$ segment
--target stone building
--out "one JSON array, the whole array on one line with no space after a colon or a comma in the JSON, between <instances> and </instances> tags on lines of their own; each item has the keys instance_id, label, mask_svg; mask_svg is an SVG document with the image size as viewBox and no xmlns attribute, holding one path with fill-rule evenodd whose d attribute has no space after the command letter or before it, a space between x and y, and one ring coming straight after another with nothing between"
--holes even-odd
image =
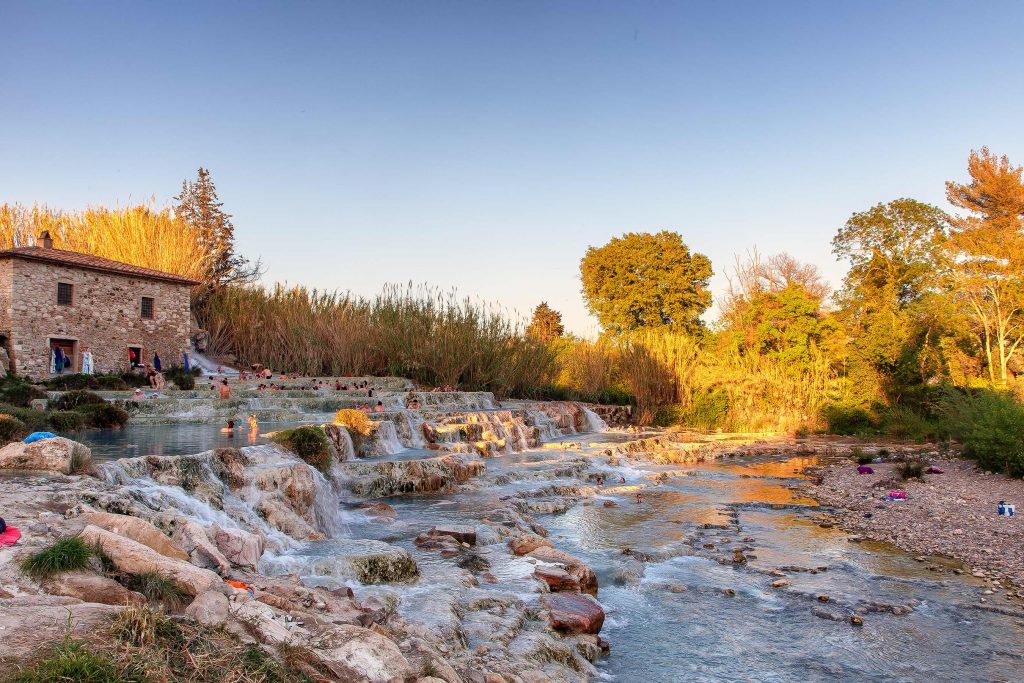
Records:
<instances>
[{"instance_id":1,"label":"stone building","mask_svg":"<svg viewBox=\"0 0 1024 683\"><path fill-rule=\"evenodd\" d=\"M58 346L71 362L65 373L82 371L83 352L91 353L94 373L121 372L129 369L132 357L141 362L152 362L154 353L159 353L164 368L182 364L182 353L187 350L190 327L190 288L197 282L183 277L77 252L54 249L48 233L43 233L37 246L16 248L0 251L0 345L8 354L6 371L38 379L52 375L54 351Z\"/></svg>"}]
</instances>

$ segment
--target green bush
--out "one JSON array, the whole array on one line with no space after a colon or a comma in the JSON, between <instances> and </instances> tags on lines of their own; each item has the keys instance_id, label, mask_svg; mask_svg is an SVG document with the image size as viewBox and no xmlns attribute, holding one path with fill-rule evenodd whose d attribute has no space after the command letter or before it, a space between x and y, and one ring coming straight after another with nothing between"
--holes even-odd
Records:
<instances>
[{"instance_id":1,"label":"green bush","mask_svg":"<svg viewBox=\"0 0 1024 683\"><path fill-rule=\"evenodd\" d=\"M31 408L0 404L0 412L11 416L24 423L29 432L41 431L45 431L49 429L49 421L45 412Z\"/></svg>"},{"instance_id":2,"label":"green bush","mask_svg":"<svg viewBox=\"0 0 1024 683\"><path fill-rule=\"evenodd\" d=\"M176 611L187 605L191 596L172 580L156 572L152 572L143 572L127 577L124 583L130 589L142 594L150 603L162 603L169 611Z\"/></svg>"},{"instance_id":3,"label":"green bush","mask_svg":"<svg viewBox=\"0 0 1024 683\"><path fill-rule=\"evenodd\" d=\"M97 394L86 390L74 390L63 394L49 402L47 407L51 410L76 410L86 405L97 405L106 403L105 399Z\"/></svg>"},{"instance_id":4,"label":"green bush","mask_svg":"<svg viewBox=\"0 0 1024 683\"><path fill-rule=\"evenodd\" d=\"M1024 406L1009 393L983 389L967 393L953 390L949 390L943 400L941 410L950 435L962 443L964 456L976 460L982 469L1003 472L1014 477L1024 477Z\"/></svg>"},{"instance_id":5,"label":"green bush","mask_svg":"<svg viewBox=\"0 0 1024 683\"><path fill-rule=\"evenodd\" d=\"M56 432L68 432L79 431L85 427L85 418L78 412L67 410L53 410L45 412L50 430Z\"/></svg>"},{"instance_id":6,"label":"green bush","mask_svg":"<svg viewBox=\"0 0 1024 683\"><path fill-rule=\"evenodd\" d=\"M109 391L121 391L128 390L130 387L121 376L113 375L96 375L97 389Z\"/></svg>"},{"instance_id":7,"label":"green bush","mask_svg":"<svg viewBox=\"0 0 1024 683\"><path fill-rule=\"evenodd\" d=\"M125 372L120 374L119 378L125 383L126 388L145 387L149 386L149 382L144 373L129 372Z\"/></svg>"},{"instance_id":8,"label":"green bush","mask_svg":"<svg viewBox=\"0 0 1024 683\"><path fill-rule=\"evenodd\" d=\"M195 378L201 371L197 368L187 371L181 366L176 366L171 368L165 369L164 374L166 379L174 383L177 388L184 390L192 390L195 386Z\"/></svg>"},{"instance_id":9,"label":"green bush","mask_svg":"<svg viewBox=\"0 0 1024 683\"><path fill-rule=\"evenodd\" d=\"M109 428L121 428L129 421L129 415L123 408L108 402L104 401L98 404L89 403L81 405L77 411L82 414L87 427L104 429Z\"/></svg>"},{"instance_id":10,"label":"green bush","mask_svg":"<svg viewBox=\"0 0 1024 683\"><path fill-rule=\"evenodd\" d=\"M4 445L11 442L20 440L24 438L28 435L29 431L25 423L13 416L5 413L0 413L0 445Z\"/></svg>"},{"instance_id":11,"label":"green bush","mask_svg":"<svg viewBox=\"0 0 1024 683\"><path fill-rule=\"evenodd\" d=\"M44 390L31 384L25 380L19 377L9 376L0 381L0 403L8 404L20 407L28 407L32 400L46 398L46 394Z\"/></svg>"},{"instance_id":12,"label":"green bush","mask_svg":"<svg viewBox=\"0 0 1024 683\"><path fill-rule=\"evenodd\" d=\"M58 375L43 382L48 389L58 391L65 391L89 389L95 389L99 388L99 383L96 377L92 375L78 373L76 374Z\"/></svg>"},{"instance_id":13,"label":"green bush","mask_svg":"<svg viewBox=\"0 0 1024 683\"><path fill-rule=\"evenodd\" d=\"M10 679L15 683L52 683L56 682L97 683L118 683L139 679L121 677L116 665L106 653L100 652L87 643L66 639L49 654L35 662L33 666L20 671Z\"/></svg>"},{"instance_id":14,"label":"green bush","mask_svg":"<svg viewBox=\"0 0 1024 683\"><path fill-rule=\"evenodd\" d=\"M902 462L896 465L895 470L896 474L903 480L916 479L922 480L927 466L924 462L918 459L914 458Z\"/></svg>"},{"instance_id":15,"label":"green bush","mask_svg":"<svg viewBox=\"0 0 1024 683\"><path fill-rule=\"evenodd\" d=\"M28 574L37 578L42 578L66 571L89 568L92 552L82 539L76 536L59 539L52 545L26 558L21 565L23 571Z\"/></svg>"},{"instance_id":16,"label":"green bush","mask_svg":"<svg viewBox=\"0 0 1024 683\"><path fill-rule=\"evenodd\" d=\"M709 431L726 427L728 421L729 407L729 402L727 394L719 389L706 392L701 392L695 395L690 405L677 404L661 407L656 413L654 419L655 426L667 427L672 426L680 426L698 430Z\"/></svg>"},{"instance_id":17,"label":"green bush","mask_svg":"<svg viewBox=\"0 0 1024 683\"><path fill-rule=\"evenodd\" d=\"M282 445L292 451L309 464L322 472L326 473L330 466L330 448L326 435L321 428L314 426L303 426L277 432L272 438L273 441Z\"/></svg>"},{"instance_id":18,"label":"green bush","mask_svg":"<svg viewBox=\"0 0 1024 683\"><path fill-rule=\"evenodd\" d=\"M880 415L881 429L888 436L901 439L912 439L919 442L935 439L939 431L939 425L921 412L904 406L892 406L883 410Z\"/></svg>"},{"instance_id":19,"label":"green bush","mask_svg":"<svg viewBox=\"0 0 1024 683\"><path fill-rule=\"evenodd\" d=\"M628 391L620 387L608 387L592 392L585 392L577 391L568 387L557 385L545 385L529 392L529 398L538 400L559 401L573 401L605 405L630 405L635 404L635 399Z\"/></svg>"},{"instance_id":20,"label":"green bush","mask_svg":"<svg viewBox=\"0 0 1024 683\"><path fill-rule=\"evenodd\" d=\"M839 404L825 405L821 410L821 418L826 424L828 433L840 435L856 435L873 433L878 429L877 417L863 407Z\"/></svg>"}]
</instances>

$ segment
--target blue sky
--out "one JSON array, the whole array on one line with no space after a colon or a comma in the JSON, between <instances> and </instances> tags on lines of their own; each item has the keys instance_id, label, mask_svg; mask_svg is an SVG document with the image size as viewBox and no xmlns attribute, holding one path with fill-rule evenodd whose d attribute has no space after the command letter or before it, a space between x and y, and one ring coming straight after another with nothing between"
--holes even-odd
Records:
<instances>
[{"instance_id":1,"label":"blue sky","mask_svg":"<svg viewBox=\"0 0 1024 683\"><path fill-rule=\"evenodd\" d=\"M819 265L834 283L845 271L830 254L830 238L851 213L903 195L943 205L943 181L964 176L968 150L984 145L1024 163L1024 3L860 2L298 2L294 3L0 2L0 201L41 202L68 208L148 199L166 204L199 165L208 167L234 220L240 250L267 263L266 279L372 294L389 282L427 282L527 312L542 299L561 311L573 332L596 331L579 295L578 261L587 248L627 231L678 230L691 247L713 259L717 294L734 255L756 246L764 253L786 251Z\"/></svg>"}]
</instances>

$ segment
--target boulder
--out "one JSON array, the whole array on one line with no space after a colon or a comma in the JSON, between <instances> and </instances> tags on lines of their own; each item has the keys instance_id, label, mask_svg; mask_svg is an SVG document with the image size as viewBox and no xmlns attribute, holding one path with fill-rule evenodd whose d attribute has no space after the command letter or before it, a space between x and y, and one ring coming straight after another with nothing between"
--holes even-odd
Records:
<instances>
[{"instance_id":1,"label":"boulder","mask_svg":"<svg viewBox=\"0 0 1024 683\"><path fill-rule=\"evenodd\" d=\"M429 533L430 536L449 536L461 543L465 543L472 546L476 544L476 530L474 526L462 525L448 525L444 526L435 526Z\"/></svg>"},{"instance_id":2,"label":"boulder","mask_svg":"<svg viewBox=\"0 0 1024 683\"><path fill-rule=\"evenodd\" d=\"M273 608L266 604L258 602L246 594L236 597L235 602L229 604L230 615L236 620L235 627L241 627L241 632L255 637L263 644L276 644L294 640L292 631L283 623L284 619Z\"/></svg>"},{"instance_id":3,"label":"boulder","mask_svg":"<svg viewBox=\"0 0 1024 683\"><path fill-rule=\"evenodd\" d=\"M85 473L92 467L91 452L88 447L75 441L61 437L55 437L41 440L28 444L18 441L0 448L0 469L13 470L33 470L54 472L64 474Z\"/></svg>"},{"instance_id":4,"label":"boulder","mask_svg":"<svg viewBox=\"0 0 1024 683\"><path fill-rule=\"evenodd\" d=\"M598 580L594 570L577 558L568 553L551 547L541 546L528 553L529 556L546 562L560 565L579 582L581 592L597 596L598 588Z\"/></svg>"},{"instance_id":5,"label":"boulder","mask_svg":"<svg viewBox=\"0 0 1024 683\"><path fill-rule=\"evenodd\" d=\"M264 550L264 541L262 537L236 528L226 528L214 524L208 535L212 537L214 543L220 552L232 565L255 568Z\"/></svg>"},{"instance_id":6,"label":"boulder","mask_svg":"<svg viewBox=\"0 0 1024 683\"><path fill-rule=\"evenodd\" d=\"M0 599L0 633L3 639L3 646L0 650L0 671L11 672L11 663L29 658L44 648L50 648L69 634L73 638L84 638L107 626L111 617L121 609L111 605L82 602L69 598L47 600L47 596L27 596L23 598Z\"/></svg>"},{"instance_id":7,"label":"boulder","mask_svg":"<svg viewBox=\"0 0 1024 683\"><path fill-rule=\"evenodd\" d=\"M84 602L123 606L130 604L145 604L145 598L141 594L129 590L113 579L92 572L75 570L61 573L46 579L42 582L42 586L46 592L52 595L76 598Z\"/></svg>"},{"instance_id":8,"label":"boulder","mask_svg":"<svg viewBox=\"0 0 1024 683\"><path fill-rule=\"evenodd\" d=\"M176 522L174 536L174 540L187 552L187 559L194 565L215 571L222 575L226 575L230 570L230 562L211 542L204 528L196 522L191 520L182 518Z\"/></svg>"},{"instance_id":9,"label":"boulder","mask_svg":"<svg viewBox=\"0 0 1024 683\"><path fill-rule=\"evenodd\" d=\"M556 566L537 566L534 570L534 576L544 582L548 587L551 592L559 592L564 591L579 592L580 585L577 579L561 568Z\"/></svg>"},{"instance_id":10,"label":"boulder","mask_svg":"<svg viewBox=\"0 0 1024 683\"><path fill-rule=\"evenodd\" d=\"M508 543L510 549L515 555L520 556L528 554L540 547L553 547L553 543L548 539L535 534L526 534L519 537L510 539Z\"/></svg>"},{"instance_id":11,"label":"boulder","mask_svg":"<svg viewBox=\"0 0 1024 683\"><path fill-rule=\"evenodd\" d=\"M90 512L82 515L81 519L87 523L128 538L144 545L169 558L185 561L189 561L189 555L154 525L140 518L131 516L104 512Z\"/></svg>"},{"instance_id":12,"label":"boulder","mask_svg":"<svg viewBox=\"0 0 1024 683\"><path fill-rule=\"evenodd\" d=\"M221 581L220 577L210 571L180 560L169 558L136 541L110 532L93 525L88 525L79 536L89 547L98 547L110 560L118 570L133 575L149 572L154 572L175 582L178 586L192 595L198 595L220 585Z\"/></svg>"},{"instance_id":13,"label":"boulder","mask_svg":"<svg viewBox=\"0 0 1024 683\"><path fill-rule=\"evenodd\" d=\"M605 617L604 611L600 604L592 596L575 593L552 593L541 597L542 604L548 609L550 626L560 632L572 635L589 634L597 634L603 625Z\"/></svg>"},{"instance_id":14,"label":"boulder","mask_svg":"<svg viewBox=\"0 0 1024 683\"><path fill-rule=\"evenodd\" d=\"M322 662L334 676L343 681L359 681L369 683L388 683L394 679L403 680L412 675L412 667L392 640L372 630L354 626L339 626L325 632L320 638L316 651Z\"/></svg>"},{"instance_id":15,"label":"boulder","mask_svg":"<svg viewBox=\"0 0 1024 683\"><path fill-rule=\"evenodd\" d=\"M200 623L209 626L216 626L226 623L230 615L230 606L227 598L223 593L216 591L209 591L199 594L185 610L185 614Z\"/></svg>"}]
</instances>

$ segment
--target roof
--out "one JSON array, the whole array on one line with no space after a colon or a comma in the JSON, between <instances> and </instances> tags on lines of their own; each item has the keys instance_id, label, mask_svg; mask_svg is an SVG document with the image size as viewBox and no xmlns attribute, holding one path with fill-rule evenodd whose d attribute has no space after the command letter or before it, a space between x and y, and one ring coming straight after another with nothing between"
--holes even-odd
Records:
<instances>
[{"instance_id":1,"label":"roof","mask_svg":"<svg viewBox=\"0 0 1024 683\"><path fill-rule=\"evenodd\" d=\"M35 246L18 247L0 251L0 259L18 258L118 274L127 276L171 282L186 285L197 285L199 281L166 272L145 268L113 260L78 252Z\"/></svg>"}]
</instances>

